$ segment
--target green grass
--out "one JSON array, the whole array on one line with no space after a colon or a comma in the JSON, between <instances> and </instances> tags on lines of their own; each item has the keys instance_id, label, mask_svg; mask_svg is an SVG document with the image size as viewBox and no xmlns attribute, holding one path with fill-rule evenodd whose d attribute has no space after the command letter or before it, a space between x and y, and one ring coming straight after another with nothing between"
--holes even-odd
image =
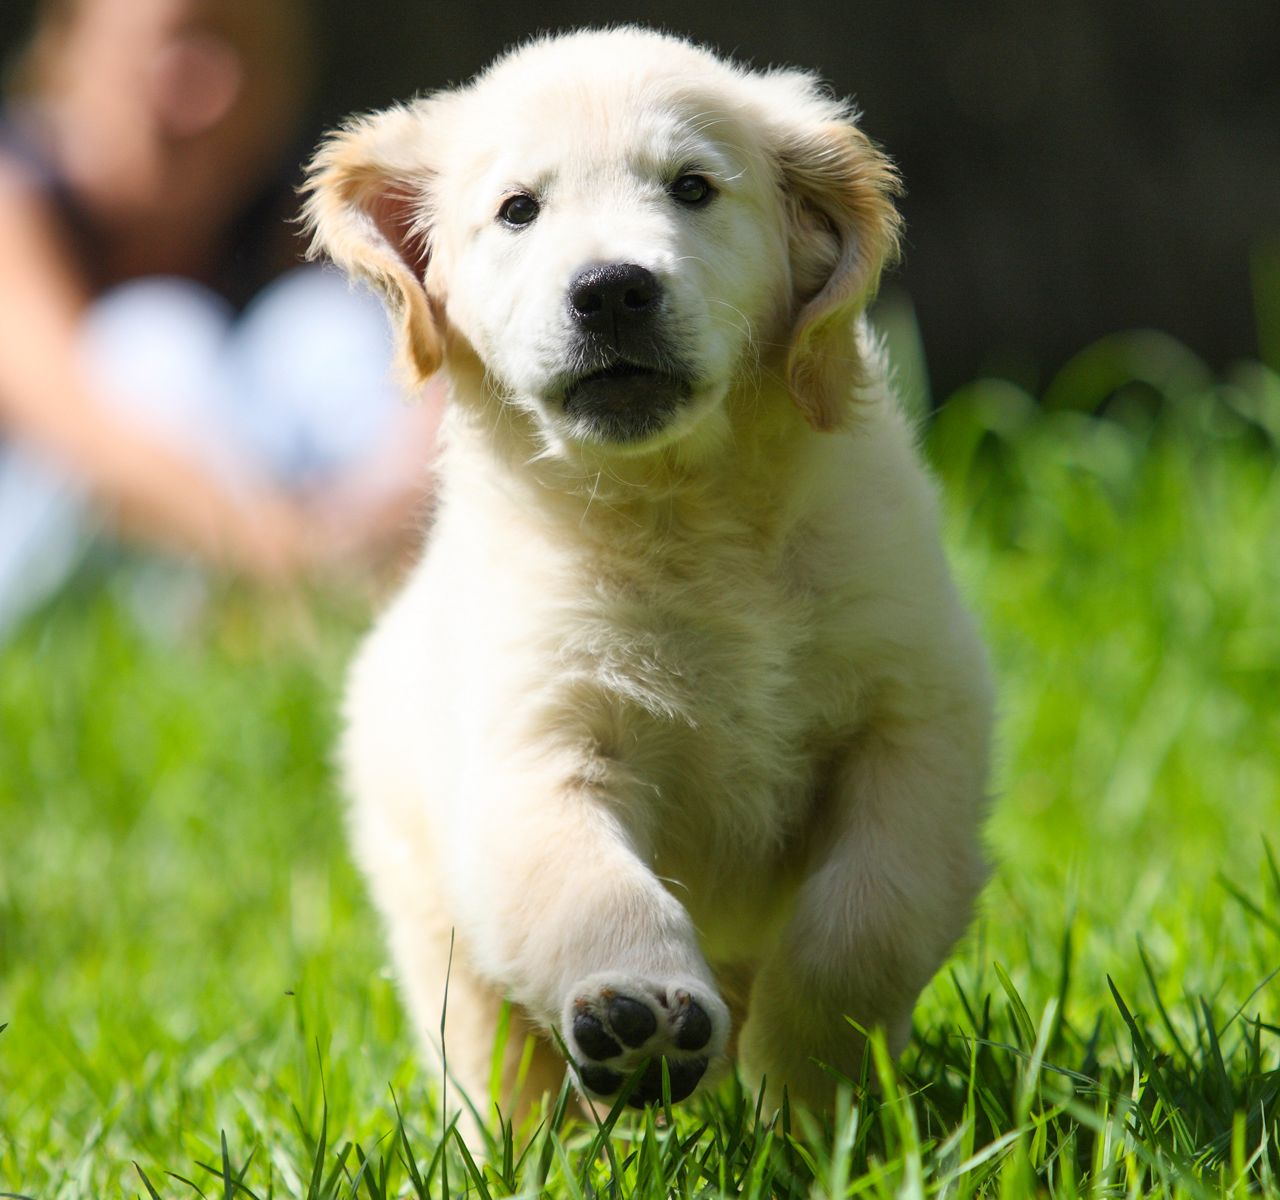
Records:
<instances>
[{"instance_id":1,"label":"green grass","mask_svg":"<svg viewBox=\"0 0 1280 1200\"><path fill-rule=\"evenodd\" d=\"M137 585L137 572L96 573L0 646L0 1026L0 1191L38 1197L297 1197L689 1195L1280 1195L1280 553L1280 379L1254 364L1216 380L1179 347L1152 335L1113 339L1087 351L1036 400L1008 383L979 383L950 400L926 436L943 484L954 560L993 643L1001 684L1001 751L991 839L999 865L973 933L921 1001L914 1045L897 1065L878 1056L829 1130L791 1114L771 1129L732 1084L678 1112L499 1134L483 1168L440 1128L440 1094L417 1068L374 922L348 858L328 757L342 665L364 620L356 605L317 601L314 617L235 593L211 597L197 621Z\"/></svg>"}]
</instances>

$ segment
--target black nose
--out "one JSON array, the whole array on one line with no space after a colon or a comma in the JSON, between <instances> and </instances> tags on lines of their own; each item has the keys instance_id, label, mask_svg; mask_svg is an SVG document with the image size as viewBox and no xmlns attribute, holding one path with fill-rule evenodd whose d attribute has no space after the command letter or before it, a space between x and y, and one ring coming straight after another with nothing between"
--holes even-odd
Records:
<instances>
[{"instance_id":1,"label":"black nose","mask_svg":"<svg viewBox=\"0 0 1280 1200\"><path fill-rule=\"evenodd\" d=\"M656 313L661 295L661 285L652 272L636 263L612 263L585 268L574 277L569 286L568 296L571 313L582 326L593 331L610 332L624 325L633 325Z\"/></svg>"}]
</instances>

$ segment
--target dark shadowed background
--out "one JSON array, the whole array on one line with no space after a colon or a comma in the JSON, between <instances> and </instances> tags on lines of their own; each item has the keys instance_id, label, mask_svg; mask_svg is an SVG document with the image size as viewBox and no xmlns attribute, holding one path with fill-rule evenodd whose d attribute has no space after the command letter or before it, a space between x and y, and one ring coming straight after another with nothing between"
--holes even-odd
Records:
<instances>
[{"instance_id":1,"label":"dark shadowed background","mask_svg":"<svg viewBox=\"0 0 1280 1200\"><path fill-rule=\"evenodd\" d=\"M1057 4L878 0L833 4L709 0L601 7L583 0L547 0L535 7L475 0L316 0L322 66L311 126L316 133L346 113L466 78L504 46L540 29L628 18L665 26L755 62L812 66L863 107L866 129L898 160L906 180L907 253L896 279L917 307L936 398L983 371L1010 375L1034 389L1073 352L1105 333L1133 327L1161 327L1219 366L1245 355L1280 356L1258 323L1280 292L1280 5L1274 0L1150 3L1133 0L1065 0ZM31 9L28 0L0 2L0 50L9 51L22 35Z\"/></svg>"}]
</instances>

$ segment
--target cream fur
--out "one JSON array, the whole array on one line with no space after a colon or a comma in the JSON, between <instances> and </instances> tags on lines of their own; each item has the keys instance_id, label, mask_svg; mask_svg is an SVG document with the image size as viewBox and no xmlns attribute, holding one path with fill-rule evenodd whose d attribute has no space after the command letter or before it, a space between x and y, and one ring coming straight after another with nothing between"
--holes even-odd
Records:
<instances>
[{"instance_id":1,"label":"cream fur","mask_svg":"<svg viewBox=\"0 0 1280 1200\"><path fill-rule=\"evenodd\" d=\"M985 874L979 829L985 806L992 701L984 652L952 585L940 546L934 496L861 313L897 243L893 169L808 74L746 71L678 40L631 28L539 40L502 58L473 84L353 123L324 145L313 167L309 213L319 245L349 270L377 281L401 319L402 358L412 379L444 366L453 390L439 466L440 506L423 560L367 641L350 675L343 746L355 849L387 926L407 1003L425 1045L437 1048L451 933L456 935L446 1031L449 1068L483 1110L498 1006L506 996L538 1046L525 1095L557 1084L564 1067L545 1034L556 1028L573 1051L575 1015L629 995L653 1007L658 1033L609 1065L624 1072L651 1053L688 1058L665 1023L692 1003L709 1017L708 1075L735 1055L748 1081L823 1107L834 1089L818 1061L856 1075L863 1044L846 1019L885 1026L895 1052L908 1040L914 1000L965 928ZM664 280L671 334L696 375L690 397L667 427L636 444L598 438L566 421L554 389L572 345L564 298L569 277L584 263L639 262ZM704 210L683 211L665 189L694 166L719 192ZM515 232L494 217L512 187L538 195L538 219ZM517 1047L509 1049L505 1101L511 1103Z\"/></svg>"}]
</instances>

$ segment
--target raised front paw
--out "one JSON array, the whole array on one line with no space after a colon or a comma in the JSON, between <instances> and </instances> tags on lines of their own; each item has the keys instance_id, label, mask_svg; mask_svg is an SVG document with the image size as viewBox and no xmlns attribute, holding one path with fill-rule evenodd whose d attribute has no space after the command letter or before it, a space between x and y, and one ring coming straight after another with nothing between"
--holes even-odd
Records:
<instances>
[{"instance_id":1,"label":"raised front paw","mask_svg":"<svg viewBox=\"0 0 1280 1200\"><path fill-rule=\"evenodd\" d=\"M712 1060L723 1053L729 1029L727 1006L706 985L690 980L659 980L601 974L583 981L572 990L563 1018L565 1040L577 1064L582 1083L591 1095L612 1099L638 1067L647 1064L627 1102L636 1107L662 1099L662 1059L666 1059L672 1102L684 1100L694 1092Z\"/></svg>"}]
</instances>

